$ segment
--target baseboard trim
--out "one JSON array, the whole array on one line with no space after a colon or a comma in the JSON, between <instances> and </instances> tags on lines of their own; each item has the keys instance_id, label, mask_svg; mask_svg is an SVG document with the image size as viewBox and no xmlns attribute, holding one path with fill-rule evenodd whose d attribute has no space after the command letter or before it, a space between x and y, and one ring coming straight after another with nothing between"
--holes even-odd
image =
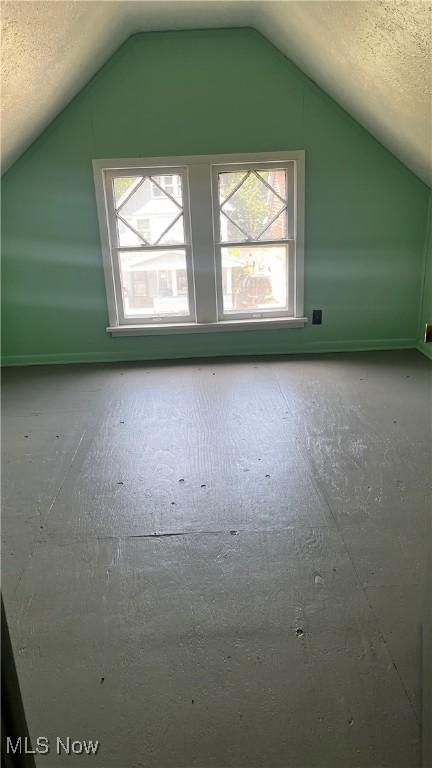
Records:
<instances>
[{"instance_id":1,"label":"baseboard trim","mask_svg":"<svg viewBox=\"0 0 432 768\"><path fill-rule=\"evenodd\" d=\"M203 349L198 351L191 349L189 344L182 349L179 344L176 352L167 358L162 349L160 355L148 355L135 352L125 353L117 350L110 353L89 353L83 352L28 355L5 355L2 359L2 367L10 367L66 364L131 362L140 361L147 362L168 359L184 359L214 357L277 355L293 355L341 353L377 351L387 351L405 349L417 349L430 357L418 344L417 339L405 338L399 339L349 340L342 340L331 342L312 342L289 348L281 341L265 344L249 345L240 351L236 348L232 351L215 351Z\"/></svg>"}]
</instances>

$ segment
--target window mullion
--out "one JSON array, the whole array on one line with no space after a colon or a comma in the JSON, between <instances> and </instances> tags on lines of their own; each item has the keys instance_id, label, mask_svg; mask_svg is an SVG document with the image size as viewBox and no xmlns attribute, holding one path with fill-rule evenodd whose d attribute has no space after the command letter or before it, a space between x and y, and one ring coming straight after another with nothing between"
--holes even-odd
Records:
<instances>
[{"instance_id":1,"label":"window mullion","mask_svg":"<svg viewBox=\"0 0 432 768\"><path fill-rule=\"evenodd\" d=\"M215 266L213 231L212 198L211 189L211 173L209 164L192 164L189 168L189 190L194 278L197 323L211 323L217 321Z\"/></svg>"}]
</instances>

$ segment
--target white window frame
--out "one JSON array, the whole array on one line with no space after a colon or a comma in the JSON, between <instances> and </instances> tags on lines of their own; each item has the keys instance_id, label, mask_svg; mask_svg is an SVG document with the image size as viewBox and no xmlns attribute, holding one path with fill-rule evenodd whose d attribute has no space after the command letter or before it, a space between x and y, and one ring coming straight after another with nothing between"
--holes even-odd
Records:
<instances>
[{"instance_id":1,"label":"white window frame","mask_svg":"<svg viewBox=\"0 0 432 768\"><path fill-rule=\"evenodd\" d=\"M107 297L109 324L106 330L113 335L137 335L235 330L271 327L303 327L308 320L304 315L304 200L305 154L303 150L278 152L226 155L212 155L94 160L93 167ZM292 287L290 314L285 311L223 312L222 299L222 273L219 252L219 202L216 190L217 174L223 170L258 169L287 167L289 184L290 228L286 241L289 248L289 282ZM185 245L161 246L166 250L185 249L190 311L188 316L124 317L117 252L122 249L117 244L116 226L112 194L107 194L107 187L115 176L131 174L132 170L135 175L182 175ZM123 250L155 250L154 246L127 246ZM251 245L267 245L270 241L252 241Z\"/></svg>"}]
</instances>

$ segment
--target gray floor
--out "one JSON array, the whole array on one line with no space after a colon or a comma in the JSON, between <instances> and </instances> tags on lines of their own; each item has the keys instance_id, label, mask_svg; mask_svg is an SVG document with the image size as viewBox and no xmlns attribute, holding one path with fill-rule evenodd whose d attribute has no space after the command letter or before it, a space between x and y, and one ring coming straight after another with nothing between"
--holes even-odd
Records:
<instances>
[{"instance_id":1,"label":"gray floor","mask_svg":"<svg viewBox=\"0 0 432 768\"><path fill-rule=\"evenodd\" d=\"M161 365L134 364L44 367L6 370L3 379L3 587L31 734L100 740L98 756L74 758L74 765L115 768L414 768L419 762L420 681L420 612L425 555L430 525L429 467L431 458L430 363L415 351L260 360L197 362ZM55 751L38 759L38 766L60 766Z\"/></svg>"}]
</instances>

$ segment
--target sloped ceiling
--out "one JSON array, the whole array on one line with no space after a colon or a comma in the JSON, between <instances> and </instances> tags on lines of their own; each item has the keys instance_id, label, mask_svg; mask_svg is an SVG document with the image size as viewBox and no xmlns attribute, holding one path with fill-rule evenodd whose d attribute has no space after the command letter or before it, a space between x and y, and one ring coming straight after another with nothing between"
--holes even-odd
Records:
<instances>
[{"instance_id":1,"label":"sloped ceiling","mask_svg":"<svg viewBox=\"0 0 432 768\"><path fill-rule=\"evenodd\" d=\"M141 31L214 27L253 26L271 41L422 179L431 185L432 173L431 91L432 77L432 4L428 2L405 2L373 0L368 2L296 2L225 1L205 2L184 0L151 2L127 1L98 2L51 0L43 2L5 0L2 4L2 147L3 169L9 167L129 35Z\"/></svg>"}]
</instances>

